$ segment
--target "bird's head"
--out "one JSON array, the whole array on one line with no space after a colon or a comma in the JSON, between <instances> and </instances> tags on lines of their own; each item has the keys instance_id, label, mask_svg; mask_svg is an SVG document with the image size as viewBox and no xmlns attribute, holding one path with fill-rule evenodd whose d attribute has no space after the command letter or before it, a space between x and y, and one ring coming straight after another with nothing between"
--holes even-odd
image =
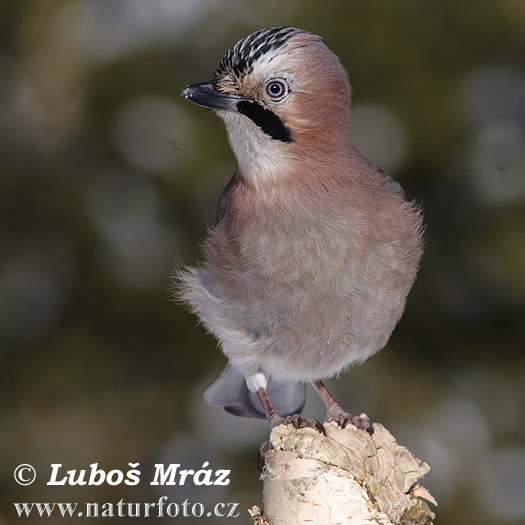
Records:
<instances>
[{"instance_id":1,"label":"bird's head","mask_svg":"<svg viewBox=\"0 0 525 525\"><path fill-rule=\"evenodd\" d=\"M350 100L351 93L347 75L339 60L317 36L309 32L290 27L262 29L242 39L230 49L220 63L213 80L188 86L181 92L185 98L197 104L213 110L225 121L230 144L244 176L262 178L280 173L294 162L307 163L309 158L318 160L319 156L340 155L350 146L349 128L351 123Z\"/></svg>"}]
</instances>

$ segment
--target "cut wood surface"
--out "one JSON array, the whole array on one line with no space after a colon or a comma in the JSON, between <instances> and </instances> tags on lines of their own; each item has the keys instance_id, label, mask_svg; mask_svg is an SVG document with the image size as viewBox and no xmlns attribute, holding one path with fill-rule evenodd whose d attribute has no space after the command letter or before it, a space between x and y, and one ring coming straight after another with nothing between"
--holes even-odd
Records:
<instances>
[{"instance_id":1,"label":"cut wood surface","mask_svg":"<svg viewBox=\"0 0 525 525\"><path fill-rule=\"evenodd\" d=\"M261 525L332 524L431 525L434 516L427 503L437 504L426 489L419 485L421 478L429 472L430 467L416 458L404 447L398 444L395 439L381 424L375 423L373 436L351 425L343 429L335 423L325 424L327 437L310 428L295 429L292 425L282 425L273 429L270 436L271 448L264 455L263 483L263 508L254 506L250 511L254 523Z\"/></svg>"}]
</instances>

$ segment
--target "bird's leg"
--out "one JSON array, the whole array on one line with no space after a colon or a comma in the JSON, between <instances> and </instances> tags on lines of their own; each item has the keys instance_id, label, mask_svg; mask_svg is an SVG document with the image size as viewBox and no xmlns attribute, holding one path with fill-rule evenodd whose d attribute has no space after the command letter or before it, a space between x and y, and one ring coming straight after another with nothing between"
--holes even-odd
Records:
<instances>
[{"instance_id":1,"label":"bird's leg","mask_svg":"<svg viewBox=\"0 0 525 525\"><path fill-rule=\"evenodd\" d=\"M298 414L293 414L286 417L279 416L275 411L270 401L265 388L259 387L255 392L255 394L259 400L263 408L272 429L273 428L282 424L287 424L291 423L295 428L301 428L310 427L322 434L326 435L326 431L324 427L320 422L313 418L303 418ZM257 462L258 473L262 475L264 463L264 457L267 451L272 448L270 441L266 441L261 445Z\"/></svg>"},{"instance_id":2,"label":"bird's leg","mask_svg":"<svg viewBox=\"0 0 525 525\"><path fill-rule=\"evenodd\" d=\"M349 422L358 428L367 431L371 436L373 433L373 426L371 420L367 417L355 416L343 410L330 393L324 384L321 380L316 380L311 383L319 394L325 405L327 410L325 422L336 421L344 428L345 428Z\"/></svg>"},{"instance_id":3,"label":"bird's leg","mask_svg":"<svg viewBox=\"0 0 525 525\"><path fill-rule=\"evenodd\" d=\"M310 427L323 434L326 435L326 432L322 424L314 418L303 418L298 414L294 414L284 417L279 416L275 411L270 401L265 388L259 387L255 392L255 394L259 400L263 408L272 429L273 428L281 424L286 424L291 423L296 428L301 428Z\"/></svg>"}]
</instances>

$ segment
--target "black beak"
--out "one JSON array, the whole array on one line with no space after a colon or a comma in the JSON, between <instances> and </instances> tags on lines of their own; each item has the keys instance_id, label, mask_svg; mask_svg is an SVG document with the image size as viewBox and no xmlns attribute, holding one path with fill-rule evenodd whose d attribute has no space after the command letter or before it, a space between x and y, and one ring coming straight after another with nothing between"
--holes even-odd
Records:
<instances>
[{"instance_id":1,"label":"black beak","mask_svg":"<svg viewBox=\"0 0 525 525\"><path fill-rule=\"evenodd\" d=\"M200 106L211 109L235 110L238 102L239 102L245 99L237 95L232 95L218 92L214 86L212 81L193 84L186 87L182 90L181 95L190 101Z\"/></svg>"}]
</instances>

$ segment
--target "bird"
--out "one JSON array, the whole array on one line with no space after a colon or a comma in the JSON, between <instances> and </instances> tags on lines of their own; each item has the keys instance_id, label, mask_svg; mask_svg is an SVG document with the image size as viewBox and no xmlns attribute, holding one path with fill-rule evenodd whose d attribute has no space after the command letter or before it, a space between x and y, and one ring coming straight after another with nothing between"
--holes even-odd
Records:
<instances>
[{"instance_id":1,"label":"bird","mask_svg":"<svg viewBox=\"0 0 525 525\"><path fill-rule=\"evenodd\" d=\"M189 101L213 111L223 122L238 167L218 200L215 224L208 232L202 247L203 261L196 266L177 270L177 296L196 314L208 332L214 335L229 362L221 374L202 394L205 401L238 416L268 418L271 427L287 423L324 432L324 425L314 418L300 416L305 403L305 387L309 382L318 392L326 407L325 423L334 420L344 427L351 424L372 434L374 426L368 416L355 416L343 409L328 390L323 382L366 360L385 346L404 310L408 294L416 277L422 252L424 226L420 205L408 199L400 184L364 157L351 139L351 90L348 75L338 58L316 34L294 27L273 27L260 30L241 39L223 57L211 81L195 83L184 88L180 94Z\"/></svg>"}]
</instances>

